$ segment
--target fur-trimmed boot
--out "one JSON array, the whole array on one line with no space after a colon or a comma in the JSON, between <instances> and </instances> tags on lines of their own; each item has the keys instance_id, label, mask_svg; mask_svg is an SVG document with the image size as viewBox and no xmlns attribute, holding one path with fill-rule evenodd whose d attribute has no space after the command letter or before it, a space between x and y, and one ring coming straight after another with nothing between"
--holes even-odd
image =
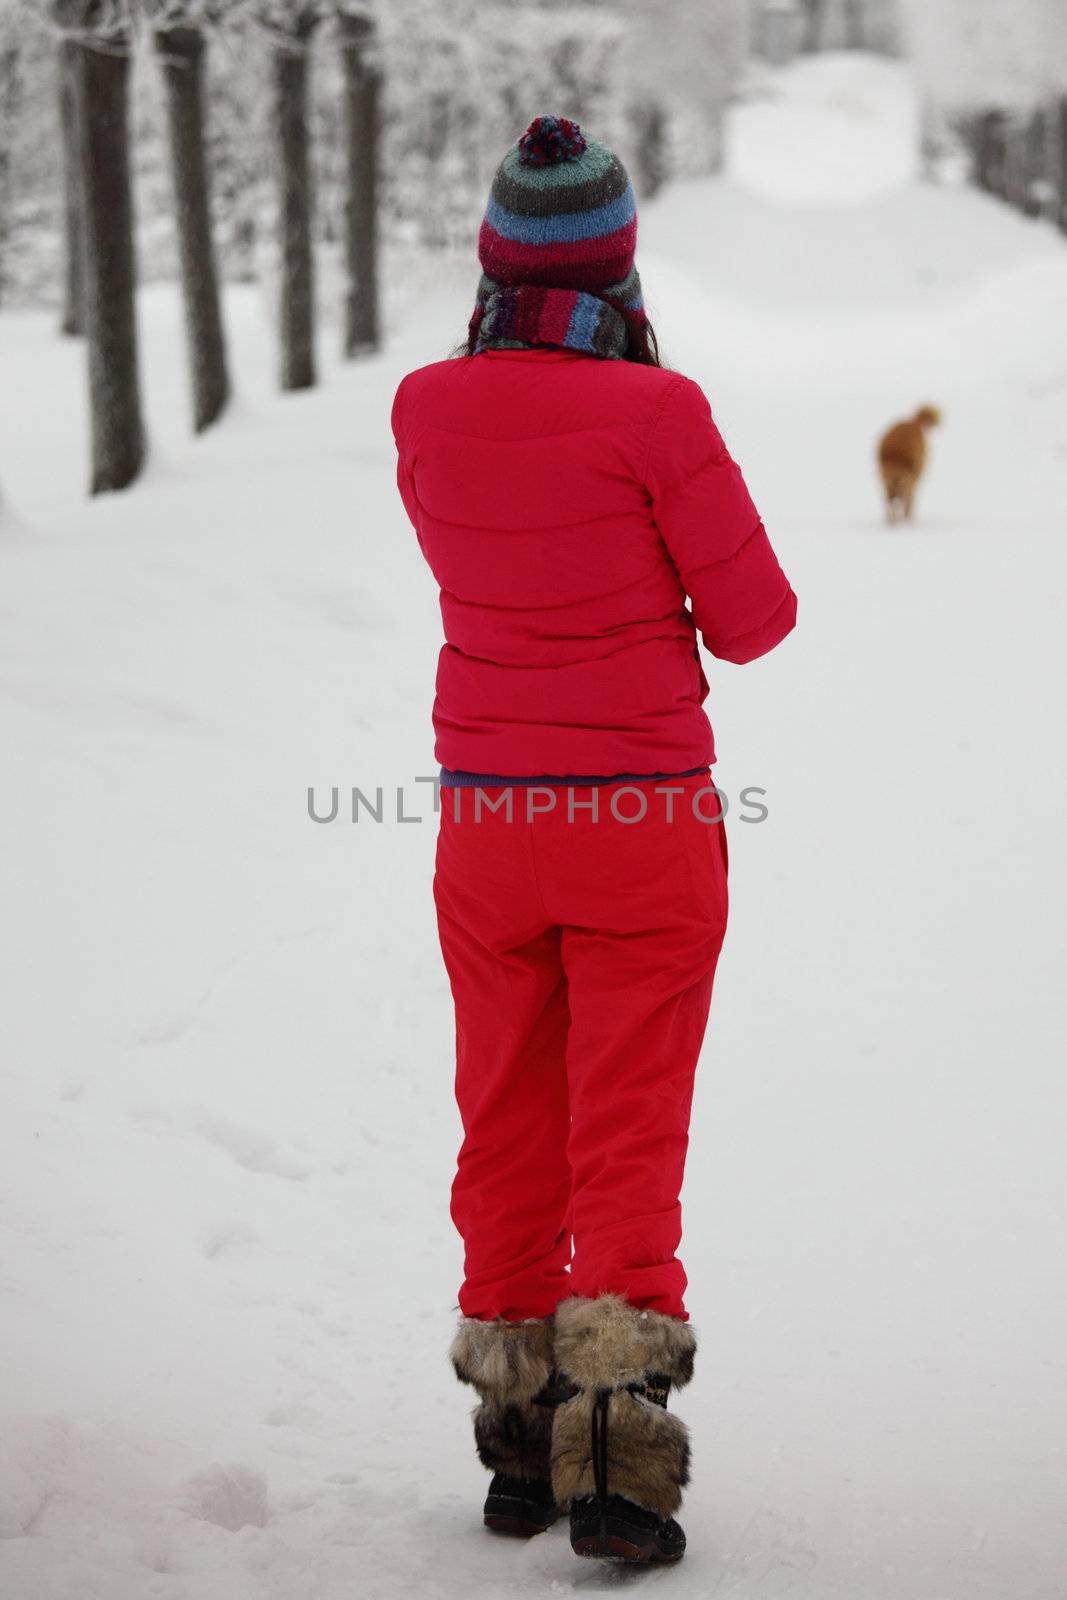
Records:
<instances>
[{"instance_id":1,"label":"fur-trimmed boot","mask_svg":"<svg viewBox=\"0 0 1067 1600\"><path fill-rule=\"evenodd\" d=\"M559 1516L550 1482L552 1400L548 1397L553 1369L553 1327L550 1319L515 1322L462 1319L449 1353L458 1378L476 1389L480 1402L473 1414L476 1449L480 1460L493 1474L483 1513L487 1528L526 1537L546 1530Z\"/></svg>"},{"instance_id":2,"label":"fur-trimmed boot","mask_svg":"<svg viewBox=\"0 0 1067 1600\"><path fill-rule=\"evenodd\" d=\"M553 1492L559 1506L570 1506L571 1544L577 1554L637 1563L678 1561L685 1552L685 1534L674 1518L689 1472L689 1441L684 1423L666 1411L669 1389L687 1383L692 1375L696 1341L689 1324L657 1312L637 1310L616 1295L568 1299L557 1308L555 1350L560 1385L569 1385L569 1396L554 1412L551 1456Z\"/></svg>"}]
</instances>

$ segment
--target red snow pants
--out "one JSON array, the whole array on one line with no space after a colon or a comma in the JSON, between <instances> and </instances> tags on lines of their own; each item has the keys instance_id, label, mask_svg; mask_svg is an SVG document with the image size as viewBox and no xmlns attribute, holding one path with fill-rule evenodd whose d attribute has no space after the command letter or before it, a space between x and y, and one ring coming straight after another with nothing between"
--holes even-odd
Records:
<instances>
[{"instance_id":1,"label":"red snow pants","mask_svg":"<svg viewBox=\"0 0 1067 1600\"><path fill-rule=\"evenodd\" d=\"M458 1305L468 1318L517 1320L545 1317L568 1295L618 1294L634 1305L683 1318L686 1277L676 1253L681 1237L680 1203L694 1076L727 918L727 858L718 796L707 775L596 787L443 790L434 888L441 944L456 1011L456 1091L464 1132L450 1211L465 1244L465 1274Z\"/></svg>"}]
</instances>

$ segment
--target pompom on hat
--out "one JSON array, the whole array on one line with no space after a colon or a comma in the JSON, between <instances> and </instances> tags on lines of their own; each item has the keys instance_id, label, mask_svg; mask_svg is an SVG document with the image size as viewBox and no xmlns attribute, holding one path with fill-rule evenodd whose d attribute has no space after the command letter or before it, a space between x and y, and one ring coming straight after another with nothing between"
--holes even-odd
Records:
<instances>
[{"instance_id":1,"label":"pompom on hat","mask_svg":"<svg viewBox=\"0 0 1067 1600\"><path fill-rule=\"evenodd\" d=\"M534 119L517 144L520 162L527 165L543 166L579 158L588 144L578 124L568 119L545 116Z\"/></svg>"},{"instance_id":2,"label":"pompom on hat","mask_svg":"<svg viewBox=\"0 0 1067 1600\"><path fill-rule=\"evenodd\" d=\"M586 300L603 302L604 313L614 311L629 327L640 328L646 322L641 287L634 261L637 231L636 200L626 169L610 149L585 135L578 123L566 118L539 116L507 152L494 177L477 244L483 275L471 328L471 348L485 348L490 342L480 325L497 291L536 288L574 293L576 319L596 341L595 321L601 323L599 344L580 345L599 355L617 355L622 352L605 344L619 342L618 326L608 341L610 318ZM576 339L531 340L529 330L512 340L498 325L494 343L578 343ZM553 296L552 323L557 325L565 309ZM517 304L513 294L496 307ZM525 294L526 302L544 299Z\"/></svg>"}]
</instances>

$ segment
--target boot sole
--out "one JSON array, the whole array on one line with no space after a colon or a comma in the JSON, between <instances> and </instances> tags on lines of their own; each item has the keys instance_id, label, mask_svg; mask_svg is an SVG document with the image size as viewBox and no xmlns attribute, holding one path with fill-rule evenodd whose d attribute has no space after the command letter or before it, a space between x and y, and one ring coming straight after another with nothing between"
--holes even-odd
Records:
<instances>
[{"instance_id":1,"label":"boot sole","mask_svg":"<svg viewBox=\"0 0 1067 1600\"><path fill-rule=\"evenodd\" d=\"M643 1528L636 1528L628 1523L609 1520L605 1531L595 1527L583 1532L579 1527L571 1533L571 1547L576 1555L604 1562L620 1562L628 1566L674 1566L685 1554L685 1544L678 1550L666 1549Z\"/></svg>"},{"instance_id":2,"label":"boot sole","mask_svg":"<svg viewBox=\"0 0 1067 1600\"><path fill-rule=\"evenodd\" d=\"M544 1532L552 1525L556 1518L545 1521L531 1521L519 1515L500 1512L485 1513L483 1520L485 1527L494 1532L513 1537L527 1539Z\"/></svg>"},{"instance_id":3,"label":"boot sole","mask_svg":"<svg viewBox=\"0 0 1067 1600\"><path fill-rule=\"evenodd\" d=\"M618 1532L597 1533L574 1536L571 1542L574 1553L580 1557L606 1560L618 1563L635 1565L656 1564L676 1564L684 1555L684 1549L677 1551L664 1551L655 1540L650 1541Z\"/></svg>"}]
</instances>

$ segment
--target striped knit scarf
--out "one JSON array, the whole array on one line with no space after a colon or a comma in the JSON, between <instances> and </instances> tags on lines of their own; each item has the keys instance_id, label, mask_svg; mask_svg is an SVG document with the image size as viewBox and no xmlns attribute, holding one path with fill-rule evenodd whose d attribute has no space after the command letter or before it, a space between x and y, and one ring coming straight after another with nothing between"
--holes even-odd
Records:
<instances>
[{"instance_id":1,"label":"striped knit scarf","mask_svg":"<svg viewBox=\"0 0 1067 1600\"><path fill-rule=\"evenodd\" d=\"M635 267L623 282L597 294L571 289L532 284L504 285L484 273L479 281L476 307L470 323L474 354L490 349L524 349L545 346L574 349L603 359L624 359L630 337L624 311L639 315L642 309L641 286Z\"/></svg>"}]
</instances>

